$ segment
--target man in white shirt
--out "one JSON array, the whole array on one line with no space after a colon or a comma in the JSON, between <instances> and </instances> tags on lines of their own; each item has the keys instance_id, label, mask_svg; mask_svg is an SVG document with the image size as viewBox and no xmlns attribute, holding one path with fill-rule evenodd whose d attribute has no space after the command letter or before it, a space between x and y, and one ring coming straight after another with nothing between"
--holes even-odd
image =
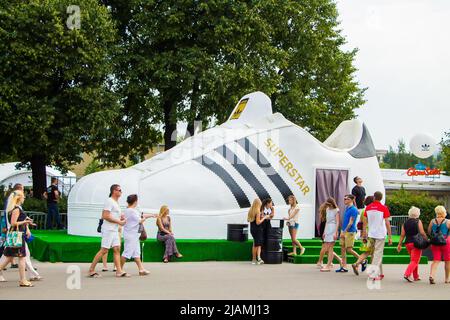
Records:
<instances>
[{"instance_id":1,"label":"man in white shirt","mask_svg":"<svg viewBox=\"0 0 450 320\"><path fill-rule=\"evenodd\" d=\"M101 244L101 248L94 258L89 270L89 277L101 277L95 270L96 265L103 256L108 253L110 248L113 248L114 263L116 270L116 277L130 277L127 273L122 271L120 260L120 245L121 241L119 233L119 226L124 226L127 220L123 217L118 201L122 193L121 186L115 184L110 187L110 197L106 200L102 214L103 223L101 229L102 239Z\"/></svg>"},{"instance_id":2,"label":"man in white shirt","mask_svg":"<svg viewBox=\"0 0 450 320\"><path fill-rule=\"evenodd\" d=\"M389 209L381 203L384 195L380 192L375 192L374 197L375 201L366 207L364 215L367 219L364 219L362 235L362 238L367 238L366 230L368 226L368 234L369 242L373 248L372 264L376 268L371 270L374 272L368 277L372 280L382 280L384 277L382 266L382 261L386 236L388 236L388 245L392 245L392 235L390 221L389 222L390 214Z\"/></svg>"}]
</instances>

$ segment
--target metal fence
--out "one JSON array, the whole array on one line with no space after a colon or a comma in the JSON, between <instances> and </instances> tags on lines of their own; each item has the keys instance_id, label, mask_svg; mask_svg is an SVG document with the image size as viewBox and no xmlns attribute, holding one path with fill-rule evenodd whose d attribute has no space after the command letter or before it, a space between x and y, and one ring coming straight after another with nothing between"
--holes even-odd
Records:
<instances>
[{"instance_id":1,"label":"metal fence","mask_svg":"<svg viewBox=\"0 0 450 320\"><path fill-rule=\"evenodd\" d=\"M391 226L392 230L392 234L396 235L400 235L401 231L401 229L403 225L409 217L408 215L402 215L400 216L391 216L390 219Z\"/></svg>"},{"instance_id":2,"label":"metal fence","mask_svg":"<svg viewBox=\"0 0 450 320\"><path fill-rule=\"evenodd\" d=\"M46 229L47 217L47 213L42 212L30 211L25 211L25 212L29 218L30 217L37 226L34 227L30 226L31 229L44 230ZM61 223L62 225L67 226L67 213L60 213ZM0 210L1 215L5 214L4 213L4 210Z\"/></svg>"}]
</instances>

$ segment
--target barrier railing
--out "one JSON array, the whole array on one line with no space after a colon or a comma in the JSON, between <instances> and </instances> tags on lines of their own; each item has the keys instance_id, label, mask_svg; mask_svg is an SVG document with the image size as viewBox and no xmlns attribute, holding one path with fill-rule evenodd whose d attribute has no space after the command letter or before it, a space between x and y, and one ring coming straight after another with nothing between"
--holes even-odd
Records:
<instances>
[{"instance_id":1,"label":"barrier railing","mask_svg":"<svg viewBox=\"0 0 450 320\"><path fill-rule=\"evenodd\" d=\"M396 235L400 235L402 226L406 221L406 220L410 217L406 215L402 215L400 216L391 216L390 219L391 226L392 230L392 234Z\"/></svg>"},{"instance_id":2,"label":"barrier railing","mask_svg":"<svg viewBox=\"0 0 450 320\"><path fill-rule=\"evenodd\" d=\"M31 227L31 229L41 230L45 230L46 229L47 217L47 213L34 211L25 211L25 212L29 218L30 217L37 226L35 227ZM60 213L60 216L62 225L67 226L67 213ZM1 216L3 216L4 212L4 210L0 210Z\"/></svg>"}]
</instances>

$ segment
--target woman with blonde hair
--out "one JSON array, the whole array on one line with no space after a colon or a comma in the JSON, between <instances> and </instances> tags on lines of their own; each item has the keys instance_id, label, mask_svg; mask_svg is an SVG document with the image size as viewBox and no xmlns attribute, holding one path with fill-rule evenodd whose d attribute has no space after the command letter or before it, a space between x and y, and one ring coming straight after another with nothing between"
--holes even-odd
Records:
<instances>
[{"instance_id":1,"label":"woman with blonde hair","mask_svg":"<svg viewBox=\"0 0 450 320\"><path fill-rule=\"evenodd\" d=\"M297 234L299 226L298 220L300 208L296 198L293 194L288 197L288 202L290 206L288 213L288 217L283 219L288 221L287 222L288 229L291 237L293 247L293 251L287 255L297 255L297 246L300 250L300 255L304 255L305 249L297 239Z\"/></svg>"},{"instance_id":2,"label":"woman with blonde hair","mask_svg":"<svg viewBox=\"0 0 450 320\"><path fill-rule=\"evenodd\" d=\"M160 209L157 219L156 224L158 228L157 239L165 244L165 251L163 259L163 263L168 263L171 256L175 255L178 258L182 258L182 256L179 252L177 248L172 227L171 220L169 214L169 209L167 205L163 205Z\"/></svg>"},{"instance_id":3,"label":"woman with blonde hair","mask_svg":"<svg viewBox=\"0 0 450 320\"><path fill-rule=\"evenodd\" d=\"M432 262L429 280L430 284L435 284L434 276L439 265L443 258L445 262L445 283L450 283L450 239L448 235L450 228L450 220L446 219L447 214L446 209L442 206L438 206L435 208L436 218L431 221L428 227L428 232L430 235L431 244L431 248L433 255L433 262ZM442 243L438 243L439 238L442 238Z\"/></svg>"},{"instance_id":4,"label":"woman with blonde hair","mask_svg":"<svg viewBox=\"0 0 450 320\"><path fill-rule=\"evenodd\" d=\"M22 246L16 248L6 247L3 254L7 259L0 264L0 282L6 281L3 276L3 272L2 271L6 265L12 261L13 257L18 257L19 261L19 274L20 278L19 287L33 287L32 283L26 279L26 238L29 238L31 234L29 229L29 225L34 225L32 220L26 215L21 206L25 199L24 193L20 189L12 192L8 199L8 203L6 213L9 217L10 225L11 225L9 231L13 231L17 230L22 232Z\"/></svg>"},{"instance_id":5,"label":"woman with blonde hair","mask_svg":"<svg viewBox=\"0 0 450 320\"><path fill-rule=\"evenodd\" d=\"M420 279L418 271L418 267L421 257L422 253L422 249L416 248L414 245L414 239L419 233L424 239L428 240L427 236L425 233L422 222L419 218L420 216L420 209L414 206L409 210L408 215L409 217L402 226L400 238L397 249L398 252L400 252L402 248L402 243L405 238L405 245L407 250L410 255L410 262L404 274L404 279L408 282L413 282L410 278L412 274L414 281L419 281Z\"/></svg>"},{"instance_id":6,"label":"woman with blonde hair","mask_svg":"<svg viewBox=\"0 0 450 320\"><path fill-rule=\"evenodd\" d=\"M265 262L260 258L261 252L261 248L264 242L264 236L263 223L267 218L268 216L262 214L261 211L262 204L261 200L258 198L253 201L253 203L248 212L248 216L247 220L250 224L250 231L253 238L252 257L252 265L258 264L262 264Z\"/></svg>"},{"instance_id":7,"label":"woman with blonde hair","mask_svg":"<svg viewBox=\"0 0 450 320\"><path fill-rule=\"evenodd\" d=\"M331 272L332 264L334 257L338 257L339 262L341 263L341 260L334 251L334 247L335 243L338 238L339 234L339 228L340 220L339 209L336 203L335 199L330 197L320 206L319 210L322 221L326 221L324 232L322 236L323 240L320 261L316 264L321 267L320 272ZM322 263L323 257L326 252L328 257L326 266L323 266Z\"/></svg>"}]
</instances>

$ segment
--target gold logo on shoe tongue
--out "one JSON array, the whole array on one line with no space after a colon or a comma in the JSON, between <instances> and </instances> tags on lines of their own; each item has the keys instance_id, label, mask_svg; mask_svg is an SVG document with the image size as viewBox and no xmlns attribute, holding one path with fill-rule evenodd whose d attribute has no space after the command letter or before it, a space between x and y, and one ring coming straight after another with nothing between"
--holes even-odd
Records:
<instances>
[{"instance_id":1,"label":"gold logo on shoe tongue","mask_svg":"<svg viewBox=\"0 0 450 320\"><path fill-rule=\"evenodd\" d=\"M272 141L269 137L265 143L271 153L279 157L279 164L286 170L289 175L294 181L301 192L305 195L311 191L310 187L306 183L300 172L294 165L287 157L283 151Z\"/></svg>"},{"instance_id":2,"label":"gold logo on shoe tongue","mask_svg":"<svg viewBox=\"0 0 450 320\"><path fill-rule=\"evenodd\" d=\"M249 99L248 98L246 99L242 99L239 103L230 119L233 120L238 119L241 115L245 108L247 104Z\"/></svg>"}]
</instances>

